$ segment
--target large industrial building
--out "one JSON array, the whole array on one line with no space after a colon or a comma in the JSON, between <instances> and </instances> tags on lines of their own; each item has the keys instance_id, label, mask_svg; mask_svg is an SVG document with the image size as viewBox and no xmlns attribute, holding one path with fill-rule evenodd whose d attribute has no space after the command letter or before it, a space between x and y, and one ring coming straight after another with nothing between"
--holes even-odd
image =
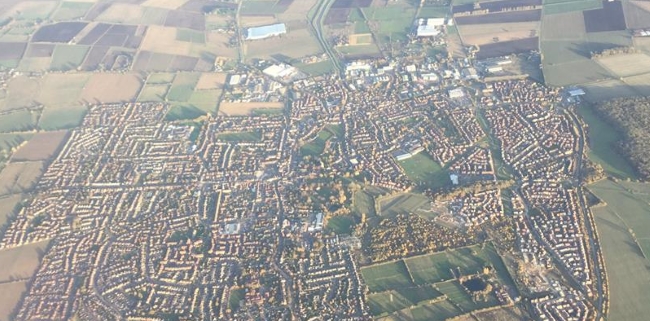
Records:
<instances>
[{"instance_id":1,"label":"large industrial building","mask_svg":"<svg viewBox=\"0 0 650 321\"><path fill-rule=\"evenodd\" d=\"M264 26L248 28L247 33L246 40L256 40L268 38L270 37L282 35L287 33L285 23L280 23L276 24Z\"/></svg>"}]
</instances>

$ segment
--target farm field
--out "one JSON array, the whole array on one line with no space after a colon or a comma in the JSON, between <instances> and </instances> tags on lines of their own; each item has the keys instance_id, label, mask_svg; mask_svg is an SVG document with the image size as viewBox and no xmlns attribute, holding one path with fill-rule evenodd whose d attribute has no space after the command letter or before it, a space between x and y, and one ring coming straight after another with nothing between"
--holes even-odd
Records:
<instances>
[{"instance_id":1,"label":"farm field","mask_svg":"<svg viewBox=\"0 0 650 321\"><path fill-rule=\"evenodd\" d=\"M650 307L647 303L650 298L647 290L650 285L650 261L647 255L650 250L650 212L648 205L650 190L650 185L643 183L616 183L606 179L588 187L590 191L604 201L606 205L598 205L592 208L599 236L608 276L610 296L610 308L608 320L645 320L650 311Z\"/></svg>"},{"instance_id":2,"label":"farm field","mask_svg":"<svg viewBox=\"0 0 650 321\"><path fill-rule=\"evenodd\" d=\"M4 284L0 284L0 321L6 321L10 320L10 316L16 306L27 289L27 281L23 281L21 282L15 282Z\"/></svg>"},{"instance_id":3,"label":"farm field","mask_svg":"<svg viewBox=\"0 0 650 321\"><path fill-rule=\"evenodd\" d=\"M578 11L579 12L586 10L598 9L602 7L602 2L599 0L545 0L543 6L543 13L546 15L559 14Z\"/></svg>"},{"instance_id":4,"label":"farm field","mask_svg":"<svg viewBox=\"0 0 650 321\"><path fill-rule=\"evenodd\" d=\"M50 68L51 69L57 71L64 71L76 69L77 67L81 65L84 59L90 48L89 46L74 45L60 44L55 47Z\"/></svg>"},{"instance_id":5,"label":"farm field","mask_svg":"<svg viewBox=\"0 0 650 321\"><path fill-rule=\"evenodd\" d=\"M628 85L639 95L645 96L650 95L650 73L643 74L624 78L624 82Z\"/></svg>"},{"instance_id":6,"label":"farm field","mask_svg":"<svg viewBox=\"0 0 650 321\"><path fill-rule=\"evenodd\" d=\"M311 34L307 28L287 31L287 34L281 36L258 40L246 41L244 51L247 59L254 58L261 58L266 59L271 58L275 55L283 55L294 59L322 53L322 49L315 36ZM292 45L299 42L300 46Z\"/></svg>"},{"instance_id":7,"label":"farm field","mask_svg":"<svg viewBox=\"0 0 650 321\"><path fill-rule=\"evenodd\" d=\"M64 131L42 132L36 134L24 145L19 148L12 156L12 161L31 161L46 160L51 158L63 143L67 137L68 131L62 130Z\"/></svg>"},{"instance_id":8,"label":"farm field","mask_svg":"<svg viewBox=\"0 0 650 321\"><path fill-rule=\"evenodd\" d=\"M92 75L84 87L80 99L89 104L129 102L134 101L142 86L143 81L140 75L136 74L99 73Z\"/></svg>"},{"instance_id":9,"label":"farm field","mask_svg":"<svg viewBox=\"0 0 650 321\"><path fill-rule=\"evenodd\" d=\"M39 120L39 128L45 130L49 130L68 129L76 127L80 125L87 111L86 107L82 106L60 107L61 106L54 108L45 108Z\"/></svg>"},{"instance_id":10,"label":"farm field","mask_svg":"<svg viewBox=\"0 0 650 321\"><path fill-rule=\"evenodd\" d=\"M8 114L0 116L0 132L6 132L25 131L33 129L36 127L37 113L22 109L20 110L16 110Z\"/></svg>"},{"instance_id":11,"label":"farm field","mask_svg":"<svg viewBox=\"0 0 650 321\"><path fill-rule=\"evenodd\" d=\"M582 11L573 11L575 12L570 12L547 15L543 15L542 20L541 36L543 41L562 40L583 40L586 34L586 29Z\"/></svg>"},{"instance_id":12,"label":"farm field","mask_svg":"<svg viewBox=\"0 0 650 321\"><path fill-rule=\"evenodd\" d=\"M445 170L438 164L425 152L421 152L408 159L398 162L408 177L415 182L423 186L431 188L438 188L451 184L447 171Z\"/></svg>"},{"instance_id":13,"label":"farm field","mask_svg":"<svg viewBox=\"0 0 650 321\"><path fill-rule=\"evenodd\" d=\"M578 113L588 126L588 143L589 149L587 155L593 161L601 165L608 174L621 179L635 178L635 171L631 164L619 153L612 153L612 150L615 150L617 142L622 139L621 134L597 115L594 112L588 104L581 104L578 109Z\"/></svg>"},{"instance_id":14,"label":"farm field","mask_svg":"<svg viewBox=\"0 0 650 321\"><path fill-rule=\"evenodd\" d=\"M374 265L367 267L361 268L361 273L368 287L371 292L378 292L414 286L407 268L403 260L396 261Z\"/></svg>"},{"instance_id":15,"label":"farm field","mask_svg":"<svg viewBox=\"0 0 650 321\"><path fill-rule=\"evenodd\" d=\"M540 21L532 21L530 22L502 23L471 25L461 25L457 26L459 32L463 43L474 45L484 45L496 42L502 42L539 36L540 27Z\"/></svg>"},{"instance_id":16,"label":"farm field","mask_svg":"<svg viewBox=\"0 0 650 321\"><path fill-rule=\"evenodd\" d=\"M170 85L166 84L148 84L143 87L137 99L138 102L163 102L166 95L167 95Z\"/></svg>"},{"instance_id":17,"label":"farm field","mask_svg":"<svg viewBox=\"0 0 650 321\"><path fill-rule=\"evenodd\" d=\"M8 281L12 278L16 279L29 278L34 274L37 268L44 251L47 247L49 241L40 241L42 242L33 243L9 249L0 250L0 262L3 262L3 269L0 270L0 282L4 281Z\"/></svg>"},{"instance_id":18,"label":"farm field","mask_svg":"<svg viewBox=\"0 0 650 321\"><path fill-rule=\"evenodd\" d=\"M65 1L61 3L61 4L54 14L53 13L52 19L56 21L69 20L73 20L83 18L88 10L95 4L91 2L81 2Z\"/></svg>"},{"instance_id":19,"label":"farm field","mask_svg":"<svg viewBox=\"0 0 650 321\"><path fill-rule=\"evenodd\" d=\"M606 69L617 78L628 77L641 74L650 73L650 56L639 53L637 54L617 55L598 58L597 60L600 65Z\"/></svg>"},{"instance_id":20,"label":"farm field","mask_svg":"<svg viewBox=\"0 0 650 321\"><path fill-rule=\"evenodd\" d=\"M644 1L623 1L622 3L627 27L631 29L639 29L646 28L650 27L650 6Z\"/></svg>"},{"instance_id":21,"label":"farm field","mask_svg":"<svg viewBox=\"0 0 650 321\"><path fill-rule=\"evenodd\" d=\"M581 86L585 90L586 94L585 98L591 102L595 102L623 97L628 97L637 95L633 88L629 86L623 81L616 79L608 79L604 80L585 84Z\"/></svg>"},{"instance_id":22,"label":"farm field","mask_svg":"<svg viewBox=\"0 0 650 321\"><path fill-rule=\"evenodd\" d=\"M33 106L37 105L33 97L38 94L41 89L40 86L40 79L30 78L26 76L19 76L11 79L7 84L6 94L5 97L0 98L0 110L9 110L16 109L28 106Z\"/></svg>"},{"instance_id":23,"label":"farm field","mask_svg":"<svg viewBox=\"0 0 650 321\"><path fill-rule=\"evenodd\" d=\"M326 61L321 61L316 63L306 64L295 64L294 66L300 70L312 76L318 76L326 74L334 71L332 63L328 60L324 60Z\"/></svg>"},{"instance_id":24,"label":"farm field","mask_svg":"<svg viewBox=\"0 0 650 321\"><path fill-rule=\"evenodd\" d=\"M0 197L0 226L4 225L9 217L13 214L15 207L22 199L22 194L12 194L10 195Z\"/></svg>"},{"instance_id":25,"label":"farm field","mask_svg":"<svg viewBox=\"0 0 650 321\"><path fill-rule=\"evenodd\" d=\"M43 162L9 162L0 172L0 196L17 193L21 193L30 189L34 186L44 170L44 166Z\"/></svg>"}]
</instances>

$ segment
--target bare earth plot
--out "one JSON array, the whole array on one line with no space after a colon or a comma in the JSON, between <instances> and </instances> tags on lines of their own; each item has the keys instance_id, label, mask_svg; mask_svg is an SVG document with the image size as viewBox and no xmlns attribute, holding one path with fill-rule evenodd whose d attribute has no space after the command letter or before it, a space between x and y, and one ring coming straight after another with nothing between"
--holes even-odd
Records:
<instances>
[{"instance_id":1,"label":"bare earth plot","mask_svg":"<svg viewBox=\"0 0 650 321\"><path fill-rule=\"evenodd\" d=\"M148 0L143 3L142 2L142 6L155 7L167 9L176 9L180 7L188 1L189 0Z\"/></svg>"},{"instance_id":2,"label":"bare earth plot","mask_svg":"<svg viewBox=\"0 0 650 321\"><path fill-rule=\"evenodd\" d=\"M284 55L293 58L298 58L306 56L318 54L322 52L320 45L316 40L315 36L310 33L308 29L301 29L299 30L289 30L288 33L279 37L274 37L260 40L248 41L245 43L246 49L246 56L250 58L272 58L273 55L278 54Z\"/></svg>"},{"instance_id":3,"label":"bare earth plot","mask_svg":"<svg viewBox=\"0 0 650 321\"><path fill-rule=\"evenodd\" d=\"M203 73L200 78L196 86L196 90L213 89L222 89L226 81L227 75L226 73Z\"/></svg>"},{"instance_id":4,"label":"bare earth plot","mask_svg":"<svg viewBox=\"0 0 650 321\"><path fill-rule=\"evenodd\" d=\"M32 276L38 267L41 257L49 242L50 241L41 241L41 242L25 245L15 248L0 250L0 262L3 262L3 268L0 272L0 281L9 281L13 277L14 279L29 278Z\"/></svg>"},{"instance_id":5,"label":"bare earth plot","mask_svg":"<svg viewBox=\"0 0 650 321\"><path fill-rule=\"evenodd\" d=\"M12 156L12 161L32 161L51 159L64 141L67 136L68 131L62 130L64 131L42 132L35 135L25 144L18 149Z\"/></svg>"},{"instance_id":6,"label":"bare earth plot","mask_svg":"<svg viewBox=\"0 0 650 321\"><path fill-rule=\"evenodd\" d=\"M43 162L21 162L19 163L8 163L0 172L0 196L17 193L21 193L32 188L36 183L44 170L44 166ZM2 273L0 270L0 276Z\"/></svg>"},{"instance_id":7,"label":"bare earth plot","mask_svg":"<svg viewBox=\"0 0 650 321\"><path fill-rule=\"evenodd\" d=\"M642 1L623 1L623 10L624 10L627 28L632 29L637 29L646 28L650 27L650 6L648 2Z\"/></svg>"},{"instance_id":8,"label":"bare earth plot","mask_svg":"<svg viewBox=\"0 0 650 321\"><path fill-rule=\"evenodd\" d=\"M462 40L464 44L480 45L494 43L495 37L499 42L534 37L539 34L540 26L540 21L534 21L532 22L527 22L500 24L463 25L457 26Z\"/></svg>"},{"instance_id":9,"label":"bare earth plot","mask_svg":"<svg viewBox=\"0 0 650 321\"><path fill-rule=\"evenodd\" d=\"M632 87L633 90L637 92L637 94L645 96L650 95L650 73L646 73L646 74L635 76L625 78L624 81L627 84Z\"/></svg>"},{"instance_id":10,"label":"bare earth plot","mask_svg":"<svg viewBox=\"0 0 650 321\"><path fill-rule=\"evenodd\" d=\"M34 97L40 92L40 79L30 78L26 76L19 76L11 79L8 83L6 96L4 99L0 99L0 111L5 110L10 110L24 107L33 106L36 104Z\"/></svg>"},{"instance_id":11,"label":"bare earth plot","mask_svg":"<svg viewBox=\"0 0 650 321\"><path fill-rule=\"evenodd\" d=\"M81 100L90 104L128 102L133 101L142 87L143 80L140 75L136 74L99 73L93 75L85 85L81 94Z\"/></svg>"},{"instance_id":12,"label":"bare earth plot","mask_svg":"<svg viewBox=\"0 0 650 321\"><path fill-rule=\"evenodd\" d=\"M20 282L14 282L0 285L0 321L8 321L11 314L21 298L24 293L27 289L27 281Z\"/></svg>"},{"instance_id":13,"label":"bare earth plot","mask_svg":"<svg viewBox=\"0 0 650 321\"><path fill-rule=\"evenodd\" d=\"M222 102L219 106L219 113L222 114L231 116L246 115L251 114L254 110L265 109L280 109L284 108L284 102L254 102L242 103Z\"/></svg>"},{"instance_id":14,"label":"bare earth plot","mask_svg":"<svg viewBox=\"0 0 650 321\"><path fill-rule=\"evenodd\" d=\"M630 54L626 55L618 55L602 57L597 59L599 64L610 71L615 76L619 78L622 77L628 77L642 74L650 72L650 56L643 54Z\"/></svg>"}]
</instances>

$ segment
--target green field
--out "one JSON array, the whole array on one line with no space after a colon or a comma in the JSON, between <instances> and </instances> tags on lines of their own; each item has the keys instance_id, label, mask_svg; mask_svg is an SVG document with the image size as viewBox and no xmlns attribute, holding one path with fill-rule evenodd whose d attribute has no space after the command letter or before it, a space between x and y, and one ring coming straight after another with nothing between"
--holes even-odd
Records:
<instances>
[{"instance_id":1,"label":"green field","mask_svg":"<svg viewBox=\"0 0 650 321\"><path fill-rule=\"evenodd\" d=\"M448 172L445 170L428 155L424 152L421 152L408 159L398 162L406 174L411 180L420 185L431 188L438 188L449 185L451 182L448 175Z\"/></svg>"},{"instance_id":2,"label":"green field","mask_svg":"<svg viewBox=\"0 0 650 321\"><path fill-rule=\"evenodd\" d=\"M228 305L229 309L235 311L239 309L241 300L244 300L245 296L245 289L241 288L239 289L234 289L230 291L230 295Z\"/></svg>"},{"instance_id":3,"label":"green field","mask_svg":"<svg viewBox=\"0 0 650 321\"><path fill-rule=\"evenodd\" d=\"M340 216L335 216L328 219L327 224L327 229L331 230L338 234L351 234L354 223L354 218L348 215L338 215Z\"/></svg>"},{"instance_id":4,"label":"green field","mask_svg":"<svg viewBox=\"0 0 650 321\"><path fill-rule=\"evenodd\" d=\"M404 261L400 260L391 262L374 265L367 267L361 268L361 273L368 287L371 292L378 292L415 286L412 282Z\"/></svg>"},{"instance_id":5,"label":"green field","mask_svg":"<svg viewBox=\"0 0 650 321\"><path fill-rule=\"evenodd\" d=\"M409 320L418 321L441 321L446 320L452 318L461 314L461 312L451 303L447 300L441 301L431 304L422 305L410 310L409 312L410 316L406 315Z\"/></svg>"},{"instance_id":6,"label":"green field","mask_svg":"<svg viewBox=\"0 0 650 321\"><path fill-rule=\"evenodd\" d=\"M355 55L371 55L379 53L379 50L377 46L373 44L369 44L365 45L359 45L337 46L336 48L341 54L354 56Z\"/></svg>"},{"instance_id":7,"label":"green field","mask_svg":"<svg viewBox=\"0 0 650 321\"><path fill-rule=\"evenodd\" d=\"M37 113L35 112L33 113L27 110L16 110L16 111L0 116L0 132L4 132L25 131L33 129L36 127Z\"/></svg>"},{"instance_id":8,"label":"green field","mask_svg":"<svg viewBox=\"0 0 650 321\"><path fill-rule=\"evenodd\" d=\"M420 9L420 10L417 15L417 18L443 18L447 16L450 12L450 8L446 6L425 6Z\"/></svg>"},{"instance_id":9,"label":"green field","mask_svg":"<svg viewBox=\"0 0 650 321\"><path fill-rule=\"evenodd\" d=\"M545 0L543 6L543 14L554 14L570 12L575 11L581 11L602 8L602 1L598 0Z\"/></svg>"},{"instance_id":10,"label":"green field","mask_svg":"<svg viewBox=\"0 0 650 321\"><path fill-rule=\"evenodd\" d=\"M458 307L461 311L466 312L498 305L497 299L492 295L488 296L486 301L473 301L471 295L467 293L461 284L457 281L450 281L448 282L436 284L436 286L440 292L447 296L448 300Z\"/></svg>"},{"instance_id":11,"label":"green field","mask_svg":"<svg viewBox=\"0 0 650 321\"><path fill-rule=\"evenodd\" d=\"M184 120L190 120L195 119L201 116L205 115L205 112L193 106L189 106L185 104L174 104L170 109L165 116L165 120L169 121Z\"/></svg>"},{"instance_id":12,"label":"green field","mask_svg":"<svg viewBox=\"0 0 650 321\"><path fill-rule=\"evenodd\" d=\"M415 213L418 209L430 207L429 203L430 199L425 195L410 193L397 194L399 195L383 198L381 198L379 203L380 209L379 215L388 217L392 217L399 214L406 214Z\"/></svg>"},{"instance_id":13,"label":"green field","mask_svg":"<svg viewBox=\"0 0 650 321\"><path fill-rule=\"evenodd\" d=\"M341 133L337 130L336 126L325 126L325 128L320 131L315 139L301 146L300 151L303 156L316 156L320 155L324 152L326 145L327 141L333 137L341 136Z\"/></svg>"},{"instance_id":14,"label":"green field","mask_svg":"<svg viewBox=\"0 0 650 321\"><path fill-rule=\"evenodd\" d=\"M50 66L51 70L63 71L72 70L77 68L83 61L90 47L91 46L73 45L68 45L60 44L55 47L53 54L52 62Z\"/></svg>"},{"instance_id":15,"label":"green field","mask_svg":"<svg viewBox=\"0 0 650 321\"><path fill-rule=\"evenodd\" d=\"M79 2L63 1L60 6L53 16L53 20L57 20L61 21L66 20L73 20L83 18L85 14L95 3L89 2Z\"/></svg>"},{"instance_id":16,"label":"green field","mask_svg":"<svg viewBox=\"0 0 650 321\"><path fill-rule=\"evenodd\" d=\"M87 111L86 107L80 106L72 106L65 108L45 108L39 121L39 128L46 130L67 129L76 127L80 125Z\"/></svg>"},{"instance_id":17,"label":"green field","mask_svg":"<svg viewBox=\"0 0 650 321\"><path fill-rule=\"evenodd\" d=\"M176 75L175 73L154 73L150 74L147 80L147 84L170 84L173 82Z\"/></svg>"},{"instance_id":18,"label":"green field","mask_svg":"<svg viewBox=\"0 0 650 321\"><path fill-rule=\"evenodd\" d=\"M623 137L617 130L595 114L591 107L585 104L578 105L578 113L589 126L588 135L588 143L589 147L588 156L591 160L601 165L608 174L623 179L632 178L636 177L634 169L628 161L619 153L615 152L617 144Z\"/></svg>"},{"instance_id":19,"label":"green field","mask_svg":"<svg viewBox=\"0 0 650 321\"><path fill-rule=\"evenodd\" d=\"M371 313L374 315L380 315L390 313L414 306L424 304L443 295L432 286L428 285L426 286L405 288L372 294L368 295L368 301Z\"/></svg>"},{"instance_id":20,"label":"green field","mask_svg":"<svg viewBox=\"0 0 650 321\"><path fill-rule=\"evenodd\" d=\"M242 2L239 13L242 15L269 15L273 14L282 13L286 8L281 6L276 6L276 1L249 1L247 0Z\"/></svg>"},{"instance_id":21,"label":"green field","mask_svg":"<svg viewBox=\"0 0 650 321\"><path fill-rule=\"evenodd\" d=\"M330 73L334 70L332 63L328 60L318 62L309 64L296 64L295 67L308 74L312 76L318 76Z\"/></svg>"},{"instance_id":22,"label":"green field","mask_svg":"<svg viewBox=\"0 0 650 321\"><path fill-rule=\"evenodd\" d=\"M189 29L184 29L178 28L177 31L176 36L176 40L181 41L194 43L201 44L205 43L205 35L203 32Z\"/></svg>"},{"instance_id":23,"label":"green field","mask_svg":"<svg viewBox=\"0 0 650 321\"><path fill-rule=\"evenodd\" d=\"M230 132L228 133L221 133L217 135L217 139L220 140L232 142L249 141L254 141L252 142L261 141L261 132Z\"/></svg>"},{"instance_id":24,"label":"green field","mask_svg":"<svg viewBox=\"0 0 650 321\"><path fill-rule=\"evenodd\" d=\"M138 96L137 101L142 102L154 101L155 102L160 102L164 101L165 96L166 96L170 86L168 85L146 84Z\"/></svg>"},{"instance_id":25,"label":"green field","mask_svg":"<svg viewBox=\"0 0 650 321\"><path fill-rule=\"evenodd\" d=\"M606 266L609 286L610 309L608 319L613 321L632 320L645 320L650 313L650 291L650 261L647 256L650 251L650 185L646 183L616 183L608 180L604 180L589 186L589 190L606 203L606 206L597 206L592 209L598 231L600 243Z\"/></svg>"}]
</instances>

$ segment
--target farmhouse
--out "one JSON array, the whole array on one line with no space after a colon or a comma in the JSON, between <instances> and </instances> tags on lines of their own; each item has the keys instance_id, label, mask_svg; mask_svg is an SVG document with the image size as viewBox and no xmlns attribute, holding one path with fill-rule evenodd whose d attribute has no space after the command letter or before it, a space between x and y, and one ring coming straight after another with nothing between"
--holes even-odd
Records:
<instances>
[{"instance_id":1,"label":"farmhouse","mask_svg":"<svg viewBox=\"0 0 650 321\"><path fill-rule=\"evenodd\" d=\"M247 33L246 40L256 40L263 39L284 34L286 34L286 27L284 23L280 23L278 24L269 25L265 26L255 27L247 29Z\"/></svg>"}]
</instances>

